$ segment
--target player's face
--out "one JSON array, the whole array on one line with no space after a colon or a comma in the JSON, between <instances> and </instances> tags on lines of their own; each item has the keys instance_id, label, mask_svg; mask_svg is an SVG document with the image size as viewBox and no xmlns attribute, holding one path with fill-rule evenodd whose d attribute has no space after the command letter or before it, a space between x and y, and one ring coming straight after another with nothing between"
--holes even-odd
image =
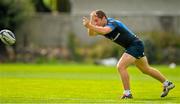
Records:
<instances>
[{"instance_id":1,"label":"player's face","mask_svg":"<svg viewBox=\"0 0 180 104\"><path fill-rule=\"evenodd\" d=\"M100 26L104 26L105 19L104 21L105 18L101 18L103 19L96 17L95 16L94 23L95 21L95 25Z\"/></svg>"}]
</instances>

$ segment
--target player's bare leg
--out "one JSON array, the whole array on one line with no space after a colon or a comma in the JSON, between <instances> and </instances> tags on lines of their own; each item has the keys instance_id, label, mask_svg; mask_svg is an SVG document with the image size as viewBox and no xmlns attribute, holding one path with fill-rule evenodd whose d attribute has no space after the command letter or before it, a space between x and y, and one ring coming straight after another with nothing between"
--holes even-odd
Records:
<instances>
[{"instance_id":1,"label":"player's bare leg","mask_svg":"<svg viewBox=\"0 0 180 104\"><path fill-rule=\"evenodd\" d=\"M146 57L145 56L140 59L137 59L135 62L135 64L141 71L142 72L145 74L149 75L163 83L165 80L166 82L166 80L165 76L161 74L158 70L154 68L149 65Z\"/></svg>"},{"instance_id":2,"label":"player's bare leg","mask_svg":"<svg viewBox=\"0 0 180 104\"><path fill-rule=\"evenodd\" d=\"M152 67L149 65L146 57L142 57L141 59L137 59L135 62L135 64L141 71L142 72L145 74L149 75L154 78L158 80L162 83L163 83L164 87L163 92L161 96L162 97L164 97L168 94L169 90L175 87L173 83L168 81L167 78L156 69Z\"/></svg>"},{"instance_id":3,"label":"player's bare leg","mask_svg":"<svg viewBox=\"0 0 180 104\"><path fill-rule=\"evenodd\" d=\"M122 98L129 98L127 97L132 98L132 96L130 92L130 84L129 77L128 73L127 68L130 64L134 63L136 59L132 56L126 53L124 53L120 59L117 65L118 70L120 74L124 89L124 94Z\"/></svg>"}]
</instances>

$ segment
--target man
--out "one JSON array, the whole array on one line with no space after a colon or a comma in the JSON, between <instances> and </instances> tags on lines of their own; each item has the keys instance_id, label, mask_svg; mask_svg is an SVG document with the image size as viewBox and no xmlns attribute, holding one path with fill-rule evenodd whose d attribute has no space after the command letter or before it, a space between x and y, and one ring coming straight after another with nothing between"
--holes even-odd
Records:
<instances>
[{"instance_id":1,"label":"man","mask_svg":"<svg viewBox=\"0 0 180 104\"><path fill-rule=\"evenodd\" d=\"M164 88L162 93L161 96L162 97L163 97L167 96L168 92L176 86L171 82L166 79L164 75L163 75L157 70L149 65L146 57L144 54L144 46L142 41L131 31L120 21L112 18L107 18L106 14L102 11L101 10L97 10L90 13L90 21L88 18L84 17L83 18L83 25L87 28L89 36L95 36L99 34L109 39L125 48L126 51L124 52L117 65L118 70L123 84L124 90L123 94L122 99L129 98L133 98L131 93L130 88L129 76L127 71L127 67L131 64L135 64L140 71L158 80L162 83Z\"/></svg>"}]
</instances>

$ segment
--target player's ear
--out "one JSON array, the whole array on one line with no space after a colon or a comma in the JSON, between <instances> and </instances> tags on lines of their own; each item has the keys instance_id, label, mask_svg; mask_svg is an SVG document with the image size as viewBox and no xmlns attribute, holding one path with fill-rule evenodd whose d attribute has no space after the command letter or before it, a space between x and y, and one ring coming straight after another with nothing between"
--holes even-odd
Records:
<instances>
[{"instance_id":1,"label":"player's ear","mask_svg":"<svg viewBox=\"0 0 180 104\"><path fill-rule=\"evenodd\" d=\"M103 16L102 20L106 20L106 18L107 17Z\"/></svg>"}]
</instances>

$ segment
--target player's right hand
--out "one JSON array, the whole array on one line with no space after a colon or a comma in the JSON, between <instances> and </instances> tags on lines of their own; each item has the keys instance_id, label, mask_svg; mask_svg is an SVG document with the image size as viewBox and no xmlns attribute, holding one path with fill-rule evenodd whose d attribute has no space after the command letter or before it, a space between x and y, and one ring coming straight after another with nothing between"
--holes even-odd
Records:
<instances>
[{"instance_id":1,"label":"player's right hand","mask_svg":"<svg viewBox=\"0 0 180 104\"><path fill-rule=\"evenodd\" d=\"M90 23L89 19L87 17L83 17L83 24L87 29L89 27L89 23Z\"/></svg>"}]
</instances>

